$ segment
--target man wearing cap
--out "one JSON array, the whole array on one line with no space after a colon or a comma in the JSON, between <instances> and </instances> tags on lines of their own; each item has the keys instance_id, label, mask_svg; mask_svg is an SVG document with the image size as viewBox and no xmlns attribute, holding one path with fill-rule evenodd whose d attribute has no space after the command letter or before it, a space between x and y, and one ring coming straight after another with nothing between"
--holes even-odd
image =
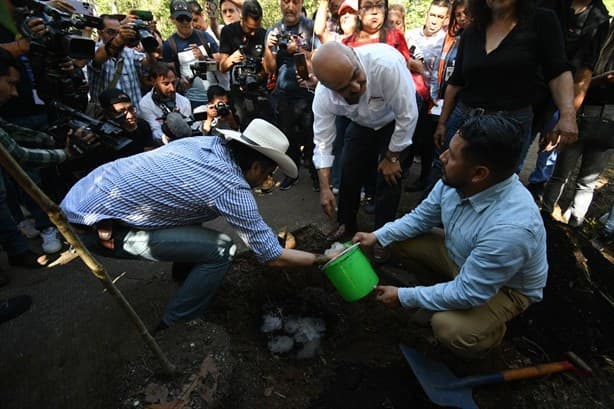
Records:
<instances>
[{"instance_id":1,"label":"man wearing cap","mask_svg":"<svg viewBox=\"0 0 614 409\"><path fill-rule=\"evenodd\" d=\"M109 88L118 88L127 93L132 101L140 101L142 96L141 89L141 70L142 61L146 58L151 62L156 61L152 54L143 54L125 45L136 37L136 31L128 25L137 17L129 16L121 20L125 16L113 15L102 15L104 29L99 31L101 41L98 45L93 59L88 65L88 73L91 101L97 101L101 92ZM94 110L89 113L98 113Z\"/></svg>"},{"instance_id":2,"label":"man wearing cap","mask_svg":"<svg viewBox=\"0 0 614 409\"><path fill-rule=\"evenodd\" d=\"M148 122L152 130L154 139L158 142L162 142L162 133L161 125L164 120L166 115L172 112L179 112L187 118L192 115L191 103L187 98L176 92L177 77L173 69L168 63L156 62L151 68L149 72L149 76L153 84L152 90L145 95L139 102L140 117Z\"/></svg>"},{"instance_id":3,"label":"man wearing cap","mask_svg":"<svg viewBox=\"0 0 614 409\"><path fill-rule=\"evenodd\" d=\"M201 225L220 216L231 225L260 262L276 267L305 266L327 262L327 256L281 248L276 235L264 221L259 213L252 189L261 184L278 166L287 174L297 176L296 164L284 153L288 147L288 140L276 127L257 118L242 133L229 130L220 131L221 137L183 138L154 150L103 165L78 182L69 192L60 205L70 221L80 233L84 243L92 250L106 256L172 262L174 275L186 274L185 280L166 308L158 328L163 329L179 321L199 316L210 303L232 261L236 248L229 236Z\"/></svg>"},{"instance_id":4,"label":"man wearing cap","mask_svg":"<svg viewBox=\"0 0 614 409\"><path fill-rule=\"evenodd\" d=\"M217 41L211 35L204 31L195 30L192 25L192 12L185 0L173 0L170 5L171 20L177 29L168 39L164 41L162 49L163 60L174 64L176 70L180 78L191 83L194 78L190 65L195 62L214 59L219 62L219 53ZM215 80L214 74L211 79Z\"/></svg>"},{"instance_id":5,"label":"man wearing cap","mask_svg":"<svg viewBox=\"0 0 614 409\"><path fill-rule=\"evenodd\" d=\"M413 81L401 54L386 44L366 45L353 49L336 42L330 42L323 45L313 56L313 69L320 82L316 89L313 105L314 119L314 166L318 168L320 183L320 202L326 214L332 218L336 207L335 198L330 187L330 174L333 161L332 146L336 135L335 116L344 116L351 120L345 131L338 213L339 228L329 237L335 241L353 234L356 230L356 218L360 201L360 190L370 171L378 171L375 200L375 228L380 227L395 218L400 196L401 167L399 158L402 151L410 145L418 116Z\"/></svg>"}]
</instances>

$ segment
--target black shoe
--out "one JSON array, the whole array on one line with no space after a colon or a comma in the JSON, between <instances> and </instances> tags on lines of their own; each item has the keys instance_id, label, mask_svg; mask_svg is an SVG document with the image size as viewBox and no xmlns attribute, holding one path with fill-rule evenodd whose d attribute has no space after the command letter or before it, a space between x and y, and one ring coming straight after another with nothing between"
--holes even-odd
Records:
<instances>
[{"instance_id":1,"label":"black shoe","mask_svg":"<svg viewBox=\"0 0 614 409\"><path fill-rule=\"evenodd\" d=\"M8 259L9 265L13 266L17 266L29 268L40 268L44 267L46 263L42 263L38 261L42 256L36 254L29 250L25 252L17 255L9 256Z\"/></svg>"},{"instance_id":2,"label":"black shoe","mask_svg":"<svg viewBox=\"0 0 614 409\"><path fill-rule=\"evenodd\" d=\"M335 230L327 235L327 240L334 242L344 242L350 240L356 232L357 230L356 226L348 226L344 224L340 224Z\"/></svg>"},{"instance_id":3,"label":"black shoe","mask_svg":"<svg viewBox=\"0 0 614 409\"><path fill-rule=\"evenodd\" d=\"M279 187L280 190L285 191L291 189L298 181L298 177L296 178L291 178L287 176L285 176Z\"/></svg>"},{"instance_id":4,"label":"black shoe","mask_svg":"<svg viewBox=\"0 0 614 409\"><path fill-rule=\"evenodd\" d=\"M541 205L543 199L543 195L545 188L545 186L546 182L539 182L537 183L530 183L526 186L527 190L531 193L535 201L538 205Z\"/></svg>"},{"instance_id":5,"label":"black shoe","mask_svg":"<svg viewBox=\"0 0 614 409\"><path fill-rule=\"evenodd\" d=\"M18 295L20 296L13 297L6 300L0 301L0 323L5 322L17 317L28 310L32 304L32 300L30 296L26 295Z\"/></svg>"},{"instance_id":6,"label":"black shoe","mask_svg":"<svg viewBox=\"0 0 614 409\"><path fill-rule=\"evenodd\" d=\"M590 240L593 247L599 251L603 251L614 244L614 234L605 232L605 229L601 229L594 238Z\"/></svg>"}]
</instances>

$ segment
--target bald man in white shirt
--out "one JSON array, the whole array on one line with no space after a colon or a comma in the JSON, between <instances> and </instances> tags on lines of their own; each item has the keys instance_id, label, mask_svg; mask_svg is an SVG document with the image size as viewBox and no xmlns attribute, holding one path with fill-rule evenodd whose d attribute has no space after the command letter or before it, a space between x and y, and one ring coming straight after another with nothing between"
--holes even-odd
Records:
<instances>
[{"instance_id":1,"label":"bald man in white shirt","mask_svg":"<svg viewBox=\"0 0 614 409\"><path fill-rule=\"evenodd\" d=\"M356 230L356 217L360 202L360 189L367 176L376 169L378 174L375 197L375 229L395 219L401 192L400 181L401 176L400 157L402 151L410 145L418 117L414 84L403 56L392 47L381 43L363 46L353 49L338 43L330 42L319 48L312 60L314 73L320 82L316 89L313 105L314 119L314 163L318 171L320 183L320 201L325 213L332 218L336 204L330 185L331 169L333 161L332 145L336 135L335 116L346 116L351 122L345 130L338 212L339 228L328 237L333 240L339 240L352 235ZM376 249L376 257L386 255Z\"/></svg>"}]
</instances>

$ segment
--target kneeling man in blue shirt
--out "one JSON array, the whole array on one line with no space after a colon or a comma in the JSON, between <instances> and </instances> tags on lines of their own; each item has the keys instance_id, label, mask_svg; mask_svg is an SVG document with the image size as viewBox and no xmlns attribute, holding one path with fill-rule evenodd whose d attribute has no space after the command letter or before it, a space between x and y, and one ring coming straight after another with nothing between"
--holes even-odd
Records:
<instances>
[{"instance_id":1,"label":"kneeling man in blue shirt","mask_svg":"<svg viewBox=\"0 0 614 409\"><path fill-rule=\"evenodd\" d=\"M447 280L434 285L403 288L379 285L376 289L378 300L391 307L400 305L409 309L421 309L432 313L430 324L435 336L441 344L456 354L468 358L480 357L502 341L506 330L506 322L524 311L530 304L541 300L547 277L546 234L537 206L514 172L521 153L522 143L521 129L517 124L500 115L478 115L469 118L452 138L449 148L439 156L443 164L443 176L425 201L410 213L371 233L358 232L352 240L365 247L377 244L388 246L405 263L411 272L430 274Z\"/></svg>"}]
</instances>

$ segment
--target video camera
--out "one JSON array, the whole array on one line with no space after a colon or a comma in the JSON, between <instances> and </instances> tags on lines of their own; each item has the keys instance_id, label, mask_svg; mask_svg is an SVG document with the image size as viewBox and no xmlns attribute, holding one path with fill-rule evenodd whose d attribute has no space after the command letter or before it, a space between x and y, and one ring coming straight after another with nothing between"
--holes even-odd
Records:
<instances>
[{"instance_id":1,"label":"video camera","mask_svg":"<svg viewBox=\"0 0 614 409\"><path fill-rule=\"evenodd\" d=\"M142 19L138 19L128 25L136 32L136 36L129 42L125 45L131 48L136 47L140 42L143 46L143 49L148 53L155 52L158 48L159 45L157 40L153 34L149 30L149 24Z\"/></svg>"},{"instance_id":2,"label":"video camera","mask_svg":"<svg viewBox=\"0 0 614 409\"><path fill-rule=\"evenodd\" d=\"M78 31L87 27L102 29L103 25L102 19L82 14L73 14L65 13L36 0L12 0L16 8L17 23L20 33L30 41L30 51L28 55L37 87L38 95L45 101L59 100L73 107L84 108L87 103L87 87L82 75L76 70L69 72L62 70L61 65L67 62L70 58L77 59L92 59L96 50L94 40L81 36ZM34 18L41 18L48 29L43 35L36 34L28 27L28 22Z\"/></svg>"},{"instance_id":3,"label":"video camera","mask_svg":"<svg viewBox=\"0 0 614 409\"><path fill-rule=\"evenodd\" d=\"M260 63L259 59L246 54L244 45L240 45L239 48L244 57L242 61L234 65L232 72L232 76L233 82L245 90L250 90L256 88L259 84L260 81L257 74L259 69Z\"/></svg>"},{"instance_id":4,"label":"video camera","mask_svg":"<svg viewBox=\"0 0 614 409\"><path fill-rule=\"evenodd\" d=\"M113 121L103 121L90 117L83 113L57 101L53 101L49 105L58 111L65 118L74 118L60 120L53 125L51 129L56 129L64 125L73 130L83 127L92 132L103 145L117 151L122 149L131 143L132 140L124 136L124 129L117 123ZM84 143L78 138L73 138L71 141L73 149L80 153L84 153L91 149L92 146Z\"/></svg>"},{"instance_id":5,"label":"video camera","mask_svg":"<svg viewBox=\"0 0 614 409\"><path fill-rule=\"evenodd\" d=\"M192 72L195 77L197 76L205 81L207 72L214 72L218 71L217 64L216 60L205 60L203 61L197 61L190 64L190 68Z\"/></svg>"},{"instance_id":6,"label":"video camera","mask_svg":"<svg viewBox=\"0 0 614 409\"><path fill-rule=\"evenodd\" d=\"M100 29L104 27L102 20L96 17L80 14L70 14L56 9L36 0L26 0L22 1L13 1L16 5L18 18L21 22L19 29L22 35L27 38L36 46L44 47L48 52L77 59L88 59L93 58L95 51L95 42L74 32L89 27ZM42 36L38 36L29 29L27 22L33 18L41 18L48 29L47 33Z\"/></svg>"}]
</instances>

